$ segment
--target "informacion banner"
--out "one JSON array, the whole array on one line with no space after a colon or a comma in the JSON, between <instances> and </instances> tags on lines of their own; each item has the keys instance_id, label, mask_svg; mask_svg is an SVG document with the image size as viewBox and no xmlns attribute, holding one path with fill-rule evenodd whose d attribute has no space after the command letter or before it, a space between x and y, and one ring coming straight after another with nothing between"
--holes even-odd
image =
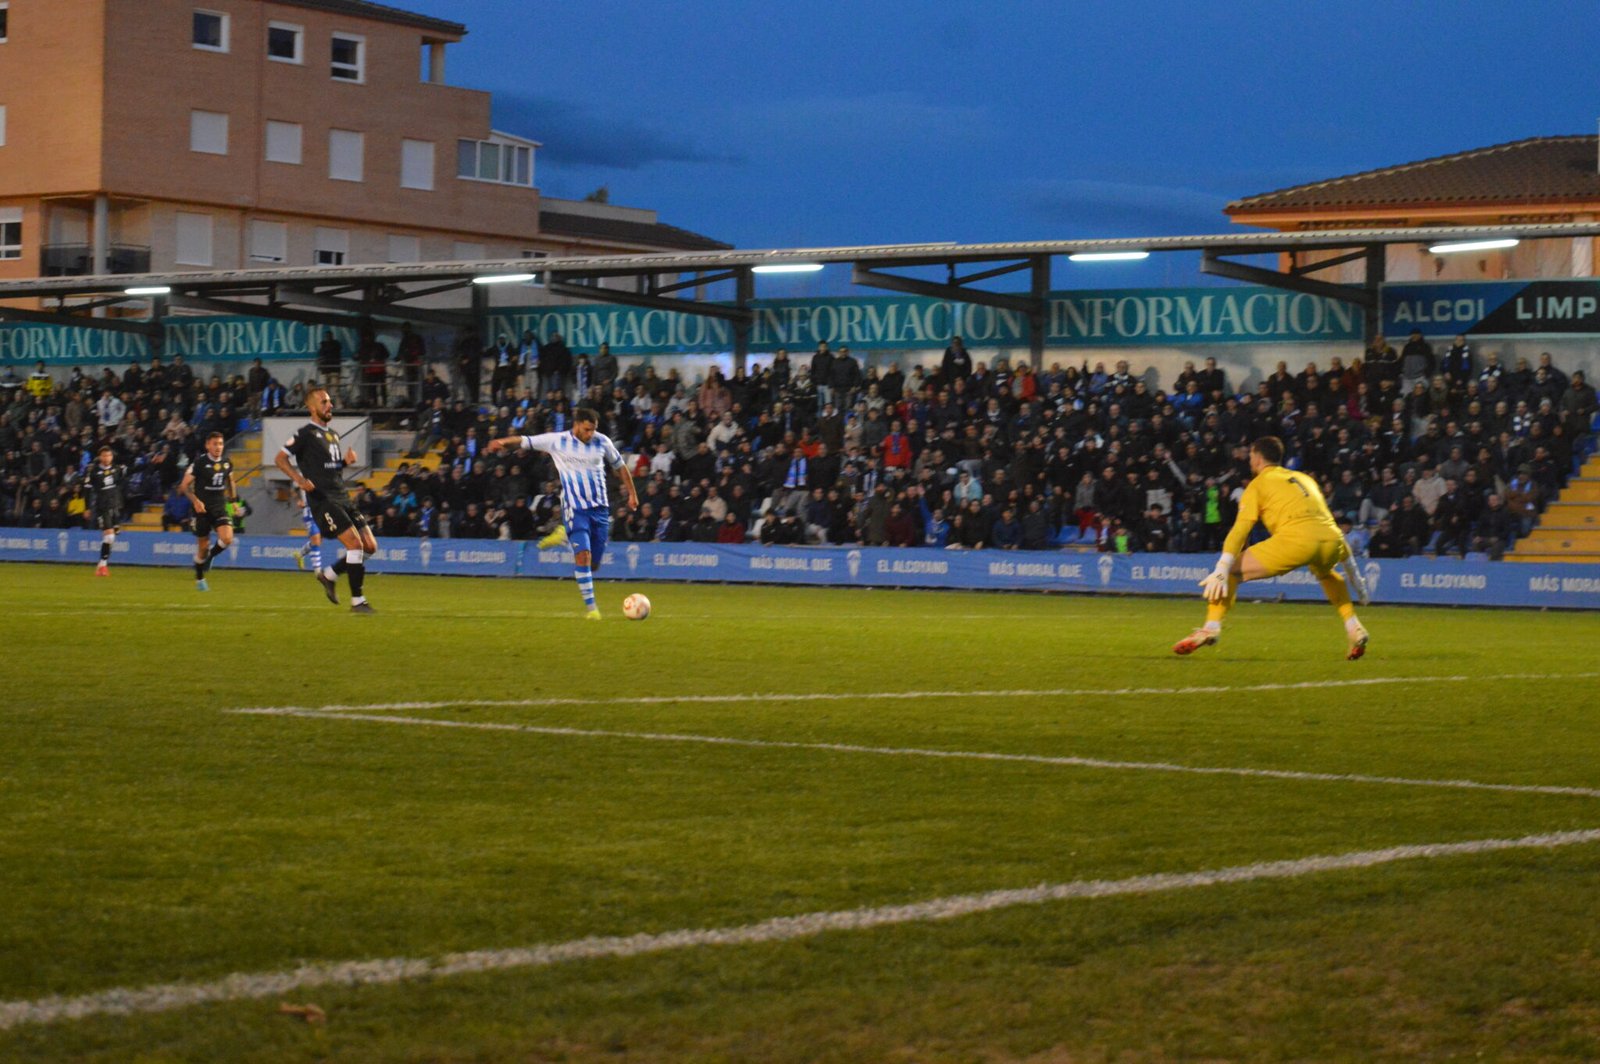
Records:
<instances>
[{"instance_id":1,"label":"informacion banner","mask_svg":"<svg viewBox=\"0 0 1600 1064\"><path fill-rule=\"evenodd\" d=\"M601 590L618 596L628 580L1172 595L1198 597L1198 582L1212 570L1208 560L1198 555L971 551L875 548L771 548L754 545L615 543L598 577ZM1390 604L1600 609L1600 565L1499 563L1417 558L1363 561L1363 572L1375 602ZM369 573L572 579L571 553L565 549L541 550L529 542L448 540L389 540L369 563ZM98 532L0 529L0 561L64 562L92 566L100 554ZM304 538L242 535L215 563L221 577L227 568L278 569L306 581L306 599L314 605L321 596L293 560ZM182 534L133 533L118 537L112 563L173 566L175 587L187 589L194 539ZM1240 597L1259 600L1322 601L1322 590L1308 572L1243 585Z\"/></svg>"},{"instance_id":2,"label":"informacion banner","mask_svg":"<svg viewBox=\"0 0 1600 1064\"><path fill-rule=\"evenodd\" d=\"M1572 334L1600 333L1600 279L1465 282L1453 284L1390 284L1383 289L1383 321L1385 336L1396 337L1418 330L1429 336L1470 335Z\"/></svg>"},{"instance_id":3,"label":"informacion banner","mask_svg":"<svg viewBox=\"0 0 1600 1064\"><path fill-rule=\"evenodd\" d=\"M1360 341L1362 318L1353 303L1266 287L1217 286L1188 288L1060 291L1049 295L1045 320L1046 345L1053 348ZM1025 313L988 306L908 296L754 301L750 350L810 352L821 342L867 351L943 349L957 334L973 345L1027 347L1032 327ZM618 355L717 354L733 350L733 325L724 318L603 303L496 308L488 314L485 335L519 338L528 330L544 340L559 332L572 350L592 352L605 342ZM233 316L169 318L164 325L162 355L182 354L189 362L308 360L314 358L325 327L275 319ZM123 363L150 358L151 344L144 335L38 323L0 323L0 363L33 364ZM353 327L332 328L349 357L357 342Z\"/></svg>"}]
</instances>

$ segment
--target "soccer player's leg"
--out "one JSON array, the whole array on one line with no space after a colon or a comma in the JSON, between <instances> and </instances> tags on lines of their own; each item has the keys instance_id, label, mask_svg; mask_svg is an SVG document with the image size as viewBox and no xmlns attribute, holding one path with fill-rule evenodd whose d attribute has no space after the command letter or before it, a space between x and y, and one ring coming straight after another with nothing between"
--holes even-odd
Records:
<instances>
[{"instance_id":1,"label":"soccer player's leg","mask_svg":"<svg viewBox=\"0 0 1600 1064\"><path fill-rule=\"evenodd\" d=\"M351 524L341 508L327 502L319 502L312 508L312 515L322 536L333 540L342 545L345 533L350 530ZM338 606L337 576L346 566L346 556L335 546L332 553L340 556L333 566L324 565L317 570L316 577L329 601Z\"/></svg>"},{"instance_id":2,"label":"soccer player's leg","mask_svg":"<svg viewBox=\"0 0 1600 1064\"><path fill-rule=\"evenodd\" d=\"M580 510L572 515L569 522L568 539L574 552L574 577L583 600L587 619L599 620L601 616L596 604L593 581L591 532L592 524L588 513Z\"/></svg>"},{"instance_id":3,"label":"soccer player's leg","mask_svg":"<svg viewBox=\"0 0 1600 1064\"><path fill-rule=\"evenodd\" d=\"M210 517L203 509L195 513L193 526L195 538L195 551L193 561L193 566L197 591L207 591L206 570L209 559L208 551L212 527Z\"/></svg>"},{"instance_id":4,"label":"soccer player's leg","mask_svg":"<svg viewBox=\"0 0 1600 1064\"><path fill-rule=\"evenodd\" d=\"M1225 594L1219 601L1208 601L1206 622L1173 646L1175 654L1187 655L1203 647L1215 645L1220 637L1225 617L1235 604L1240 583L1277 576L1307 563L1312 557L1312 543L1280 534L1259 542L1242 552L1228 575Z\"/></svg>"},{"instance_id":5,"label":"soccer player's leg","mask_svg":"<svg viewBox=\"0 0 1600 1064\"><path fill-rule=\"evenodd\" d=\"M1328 600L1338 613L1344 625L1348 643L1347 660L1356 660L1364 656L1369 640L1369 635L1357 616L1355 607L1344 577L1335 567L1340 561L1355 565L1349 558L1348 547L1341 538L1324 545L1309 566Z\"/></svg>"},{"instance_id":6,"label":"soccer player's leg","mask_svg":"<svg viewBox=\"0 0 1600 1064\"><path fill-rule=\"evenodd\" d=\"M344 514L349 523L340 536L340 541L346 550L343 565L349 584L351 595L351 611L355 613L371 613L375 612L364 596L365 561L368 554L376 552L377 546L375 537L364 515L347 509Z\"/></svg>"},{"instance_id":7,"label":"soccer player's leg","mask_svg":"<svg viewBox=\"0 0 1600 1064\"><path fill-rule=\"evenodd\" d=\"M109 576L108 565L116 537L119 530L118 516L109 510L96 510L96 524L102 535L100 557L96 569L96 576Z\"/></svg>"},{"instance_id":8,"label":"soccer player's leg","mask_svg":"<svg viewBox=\"0 0 1600 1064\"><path fill-rule=\"evenodd\" d=\"M204 568L208 573L214 559L228 549L233 543L234 531L231 517L223 516L212 519L212 524L216 537L216 541L205 554L204 561Z\"/></svg>"}]
</instances>

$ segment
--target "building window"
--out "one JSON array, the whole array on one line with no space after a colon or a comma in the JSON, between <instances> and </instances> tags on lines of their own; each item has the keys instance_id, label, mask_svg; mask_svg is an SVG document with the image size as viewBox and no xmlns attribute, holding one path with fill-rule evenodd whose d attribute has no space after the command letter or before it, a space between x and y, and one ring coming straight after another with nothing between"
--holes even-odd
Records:
<instances>
[{"instance_id":1,"label":"building window","mask_svg":"<svg viewBox=\"0 0 1600 1064\"><path fill-rule=\"evenodd\" d=\"M192 152L222 155L228 154L228 114L196 110L191 110L190 148Z\"/></svg>"},{"instance_id":2,"label":"building window","mask_svg":"<svg viewBox=\"0 0 1600 1064\"><path fill-rule=\"evenodd\" d=\"M176 263L183 265L212 266L213 262L212 240L213 220L211 215L178 211L176 215Z\"/></svg>"},{"instance_id":3,"label":"building window","mask_svg":"<svg viewBox=\"0 0 1600 1064\"><path fill-rule=\"evenodd\" d=\"M345 264L349 253L349 235L347 230L334 228L316 227L314 239L314 264L319 265L330 265L335 266Z\"/></svg>"},{"instance_id":4,"label":"building window","mask_svg":"<svg viewBox=\"0 0 1600 1064\"><path fill-rule=\"evenodd\" d=\"M302 128L300 124L268 120L265 125L265 160L271 162L297 165L302 163Z\"/></svg>"},{"instance_id":5,"label":"building window","mask_svg":"<svg viewBox=\"0 0 1600 1064\"><path fill-rule=\"evenodd\" d=\"M462 139L458 141L458 178L486 181L532 187L533 182L533 146L499 141L482 141Z\"/></svg>"},{"instance_id":6,"label":"building window","mask_svg":"<svg viewBox=\"0 0 1600 1064\"><path fill-rule=\"evenodd\" d=\"M387 262L392 263L405 263L421 261L420 240L417 236L390 234L388 238L388 251Z\"/></svg>"},{"instance_id":7,"label":"building window","mask_svg":"<svg viewBox=\"0 0 1600 1064\"><path fill-rule=\"evenodd\" d=\"M252 262L284 263L287 259L287 224L280 222L255 220L250 223L250 258Z\"/></svg>"},{"instance_id":8,"label":"building window","mask_svg":"<svg viewBox=\"0 0 1600 1064\"><path fill-rule=\"evenodd\" d=\"M0 260L20 259L22 251L22 208L0 208Z\"/></svg>"},{"instance_id":9,"label":"building window","mask_svg":"<svg viewBox=\"0 0 1600 1064\"><path fill-rule=\"evenodd\" d=\"M336 180L360 182L363 178L364 133L335 129L329 133L329 178Z\"/></svg>"},{"instance_id":10,"label":"building window","mask_svg":"<svg viewBox=\"0 0 1600 1064\"><path fill-rule=\"evenodd\" d=\"M198 9L193 12L192 33L192 45L197 49L224 53L229 51L229 16L223 13Z\"/></svg>"},{"instance_id":11,"label":"building window","mask_svg":"<svg viewBox=\"0 0 1600 1064\"><path fill-rule=\"evenodd\" d=\"M0 105L0 147L5 147L7 134L6 129L7 110L5 105Z\"/></svg>"},{"instance_id":12,"label":"building window","mask_svg":"<svg viewBox=\"0 0 1600 1064\"><path fill-rule=\"evenodd\" d=\"M269 59L276 61L297 64L303 63L303 47L304 31L303 26L271 20L268 24L267 39L267 52Z\"/></svg>"},{"instance_id":13,"label":"building window","mask_svg":"<svg viewBox=\"0 0 1600 1064\"><path fill-rule=\"evenodd\" d=\"M8 10L9 4L5 2L0 2L0 43L4 43L8 37Z\"/></svg>"},{"instance_id":14,"label":"building window","mask_svg":"<svg viewBox=\"0 0 1600 1064\"><path fill-rule=\"evenodd\" d=\"M402 188L429 190L434 189L434 146L433 142L403 139L402 144L401 174L400 183Z\"/></svg>"},{"instance_id":15,"label":"building window","mask_svg":"<svg viewBox=\"0 0 1600 1064\"><path fill-rule=\"evenodd\" d=\"M365 37L335 33L331 39L331 76L335 79L360 83L364 81Z\"/></svg>"},{"instance_id":16,"label":"building window","mask_svg":"<svg viewBox=\"0 0 1600 1064\"><path fill-rule=\"evenodd\" d=\"M485 247L482 243L455 241L453 249L453 258L458 261L481 261L487 257Z\"/></svg>"}]
</instances>

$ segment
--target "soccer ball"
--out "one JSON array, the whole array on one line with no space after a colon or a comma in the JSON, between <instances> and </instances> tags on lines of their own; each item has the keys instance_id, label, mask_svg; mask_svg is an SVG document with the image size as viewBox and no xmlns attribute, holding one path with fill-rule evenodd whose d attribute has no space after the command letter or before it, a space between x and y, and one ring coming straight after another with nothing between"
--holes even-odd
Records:
<instances>
[{"instance_id":1,"label":"soccer ball","mask_svg":"<svg viewBox=\"0 0 1600 1064\"><path fill-rule=\"evenodd\" d=\"M623 615L631 620L643 620L649 617L651 612L651 602L644 594L629 594L623 601L622 608Z\"/></svg>"}]
</instances>

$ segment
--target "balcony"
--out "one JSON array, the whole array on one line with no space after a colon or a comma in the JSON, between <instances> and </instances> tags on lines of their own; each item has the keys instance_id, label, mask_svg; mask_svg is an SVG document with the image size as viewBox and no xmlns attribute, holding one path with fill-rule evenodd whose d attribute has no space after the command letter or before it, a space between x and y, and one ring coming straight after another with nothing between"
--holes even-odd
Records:
<instances>
[{"instance_id":1,"label":"balcony","mask_svg":"<svg viewBox=\"0 0 1600 1064\"><path fill-rule=\"evenodd\" d=\"M88 244L48 244L43 246L41 268L43 276L52 277L90 275L93 271L93 246ZM110 244L108 251L108 273L113 274L141 274L149 272L151 251L148 246Z\"/></svg>"}]
</instances>

